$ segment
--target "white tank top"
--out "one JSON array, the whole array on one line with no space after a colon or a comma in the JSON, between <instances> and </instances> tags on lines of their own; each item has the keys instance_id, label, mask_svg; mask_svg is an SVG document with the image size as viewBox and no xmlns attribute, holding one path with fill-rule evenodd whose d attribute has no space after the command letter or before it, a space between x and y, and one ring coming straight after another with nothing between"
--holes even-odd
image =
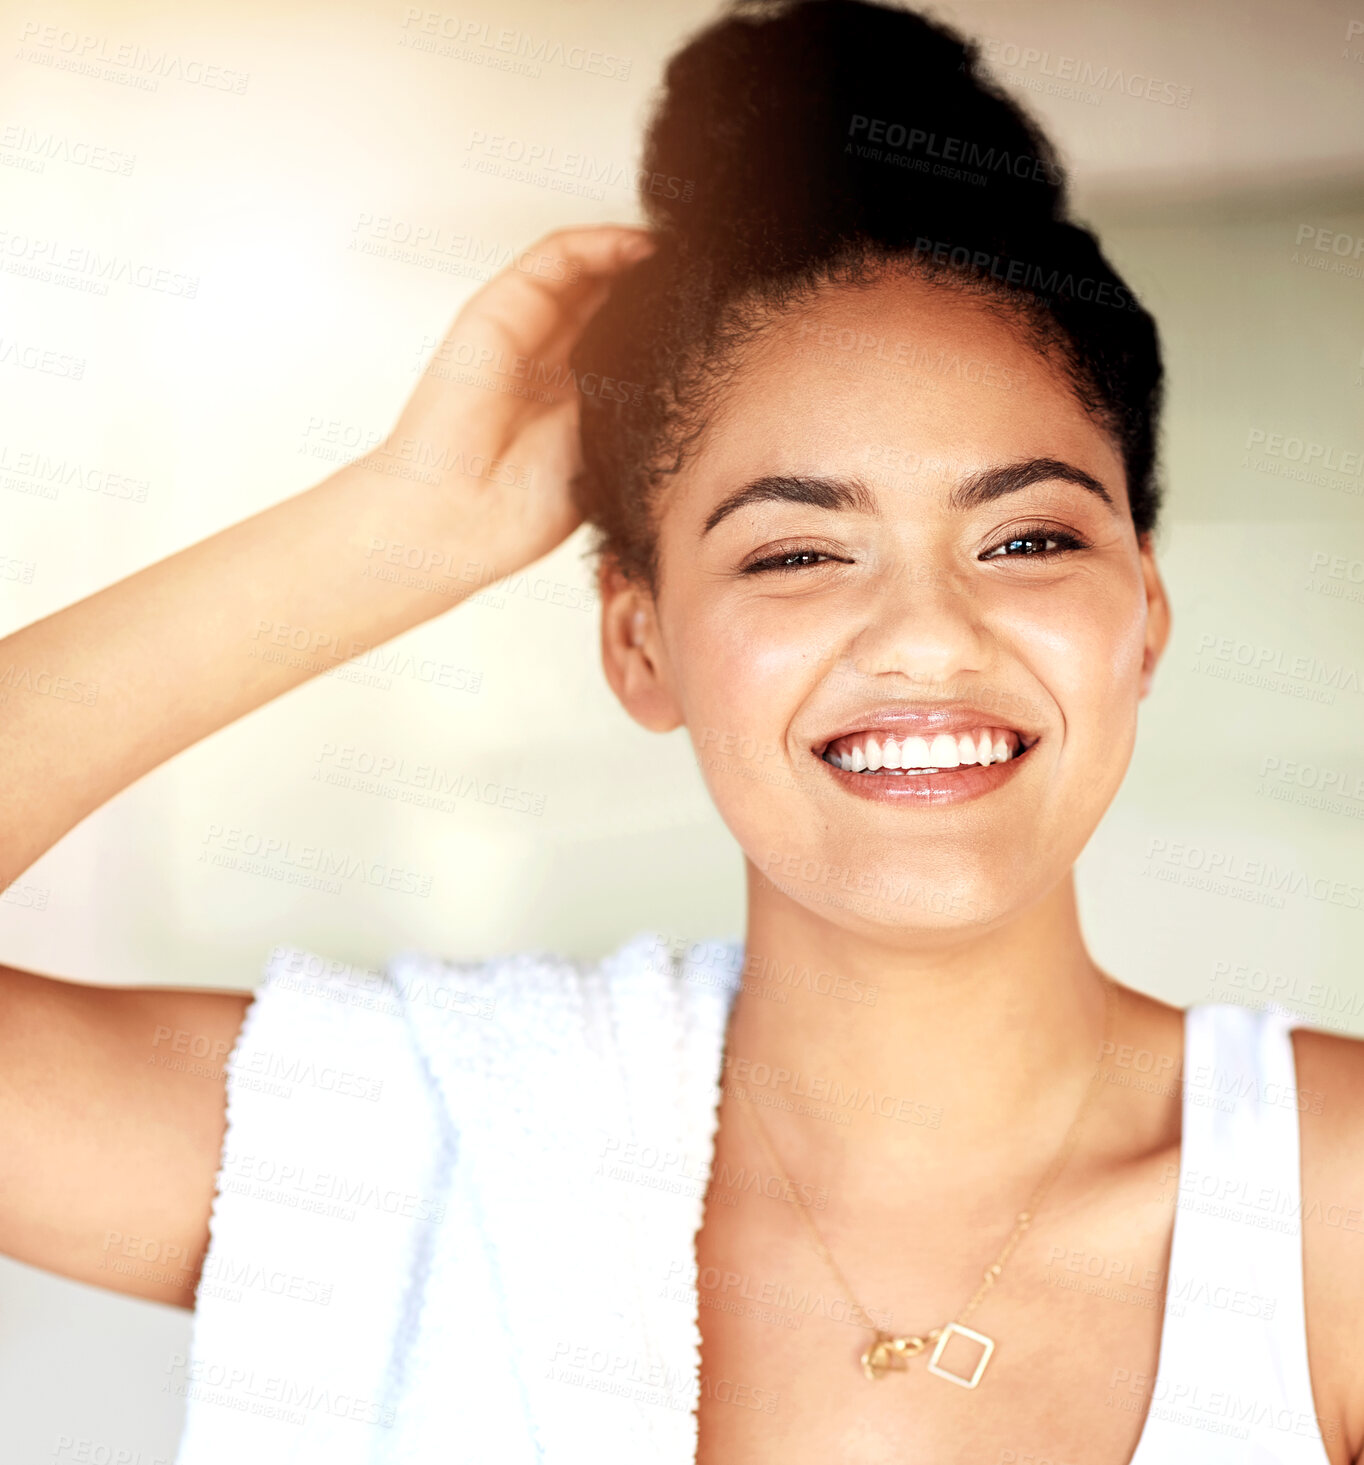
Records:
<instances>
[{"instance_id":1,"label":"white tank top","mask_svg":"<svg viewBox=\"0 0 1364 1465\"><path fill-rule=\"evenodd\" d=\"M188 1401L178 1465L378 1465L433 1458L517 1465L590 1465L629 1460L682 1465L695 1461L700 1342L694 1244L712 1159L722 1051L743 957L739 943L699 942L680 960L650 932L590 965L535 952L464 964L408 955L376 973L286 948L274 952L229 1066L228 1123L189 1358L175 1360L165 1386ZM1297 1086L1288 1015L1206 1004L1188 1009L1179 1191L1157 1376L1121 1381L1114 1404L1147 1415L1132 1465L1329 1465L1312 1405L1303 1306Z\"/></svg>"},{"instance_id":2,"label":"white tank top","mask_svg":"<svg viewBox=\"0 0 1364 1465\"><path fill-rule=\"evenodd\" d=\"M1128 1381L1134 1408L1151 1403L1133 1465L1329 1465L1309 1379L1304 1308L1298 1110L1309 1098L1298 1091L1290 1031L1297 1019L1278 1011L1255 1012L1232 1004L1204 1004L1186 1010L1182 1141L1178 1194L1157 1376Z\"/></svg>"}]
</instances>

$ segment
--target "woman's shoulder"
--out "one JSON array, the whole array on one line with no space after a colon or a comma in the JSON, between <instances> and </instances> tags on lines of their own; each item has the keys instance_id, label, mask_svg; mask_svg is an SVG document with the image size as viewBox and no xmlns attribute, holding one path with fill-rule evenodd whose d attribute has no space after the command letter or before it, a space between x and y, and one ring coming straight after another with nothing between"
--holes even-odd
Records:
<instances>
[{"instance_id":1,"label":"woman's shoulder","mask_svg":"<svg viewBox=\"0 0 1364 1465\"><path fill-rule=\"evenodd\" d=\"M1314 1390L1318 1398L1318 1412L1341 1423L1347 1438L1356 1444L1364 1437L1364 1377L1356 1367L1364 1339L1364 1152L1364 1038L1318 1028L1305 1019L1292 1024L1300 1131L1301 1202L1304 1299L1312 1348Z\"/></svg>"},{"instance_id":2,"label":"woman's shoulder","mask_svg":"<svg viewBox=\"0 0 1364 1465\"><path fill-rule=\"evenodd\" d=\"M1292 1029L1301 1129L1304 1190L1315 1187L1332 1214L1326 1224L1340 1231L1343 1243L1358 1255L1362 1278L1364 1274L1364 1038L1316 1027L1305 1021L1293 1021Z\"/></svg>"}]
</instances>

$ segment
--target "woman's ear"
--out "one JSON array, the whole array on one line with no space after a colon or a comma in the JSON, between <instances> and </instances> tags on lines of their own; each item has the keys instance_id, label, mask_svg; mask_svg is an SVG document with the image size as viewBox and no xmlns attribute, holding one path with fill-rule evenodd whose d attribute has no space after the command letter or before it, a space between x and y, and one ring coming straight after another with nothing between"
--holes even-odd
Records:
<instances>
[{"instance_id":1,"label":"woman's ear","mask_svg":"<svg viewBox=\"0 0 1364 1465\"><path fill-rule=\"evenodd\" d=\"M1139 542L1147 604L1147 625L1139 696L1144 699L1150 691L1155 671L1169 639L1172 615L1167 595L1156 562L1151 537L1148 533L1142 536Z\"/></svg>"},{"instance_id":2,"label":"woman's ear","mask_svg":"<svg viewBox=\"0 0 1364 1465\"><path fill-rule=\"evenodd\" d=\"M601 601L601 653L606 678L624 708L636 722L650 731L667 732L683 724L682 712L672 689L672 681L658 626L655 598L647 587L626 575L615 560L604 554L598 568L598 588Z\"/></svg>"}]
</instances>

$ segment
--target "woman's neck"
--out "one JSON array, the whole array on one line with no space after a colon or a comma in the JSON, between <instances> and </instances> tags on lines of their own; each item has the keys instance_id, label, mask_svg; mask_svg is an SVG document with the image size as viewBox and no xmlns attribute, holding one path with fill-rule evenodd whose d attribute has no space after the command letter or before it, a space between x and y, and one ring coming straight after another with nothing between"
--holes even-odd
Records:
<instances>
[{"instance_id":1,"label":"woman's neck","mask_svg":"<svg viewBox=\"0 0 1364 1465\"><path fill-rule=\"evenodd\" d=\"M794 903L750 866L748 923L742 990L736 999L726 1047L725 1082L754 1101L782 1138L791 1168L835 1167L875 1179L893 1173L969 1175L1027 1166L1063 1133L1092 1075L1104 1023L1104 978L1084 947L1070 875L1034 906L1005 925L912 945L851 932Z\"/></svg>"}]
</instances>

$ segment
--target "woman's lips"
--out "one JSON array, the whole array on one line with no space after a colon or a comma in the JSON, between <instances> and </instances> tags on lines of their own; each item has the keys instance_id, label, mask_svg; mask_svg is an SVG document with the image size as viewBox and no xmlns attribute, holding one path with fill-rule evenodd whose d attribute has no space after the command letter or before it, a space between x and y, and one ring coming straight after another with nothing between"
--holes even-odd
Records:
<instances>
[{"instance_id":1,"label":"woman's lips","mask_svg":"<svg viewBox=\"0 0 1364 1465\"><path fill-rule=\"evenodd\" d=\"M851 793L874 802L928 804L948 804L974 799L997 789L1013 778L1019 765L1025 762L1036 743L1035 739L1005 761L985 765L971 764L922 772L883 769L875 772L854 772L840 768L821 756L819 763L839 785Z\"/></svg>"}]
</instances>

